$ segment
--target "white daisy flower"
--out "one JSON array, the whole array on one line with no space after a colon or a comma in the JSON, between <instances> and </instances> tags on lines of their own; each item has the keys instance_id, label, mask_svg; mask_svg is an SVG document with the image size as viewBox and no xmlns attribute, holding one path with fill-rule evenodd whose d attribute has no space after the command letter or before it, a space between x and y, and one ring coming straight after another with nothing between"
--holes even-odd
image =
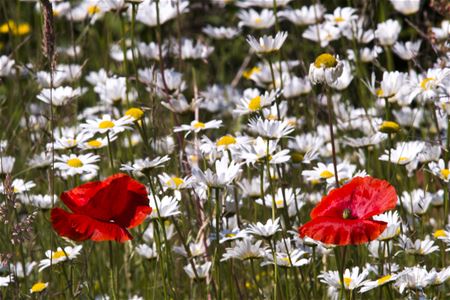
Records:
<instances>
[{"instance_id":1,"label":"white daisy flower","mask_svg":"<svg viewBox=\"0 0 450 300\"><path fill-rule=\"evenodd\" d=\"M226 252L223 255L221 261L225 261L231 259L237 259L241 260L254 259L263 258L265 255L266 248L262 246L262 240L260 240L253 242L251 238L240 240L236 240L236 243L234 247L226 248Z\"/></svg>"},{"instance_id":2,"label":"white daisy flower","mask_svg":"<svg viewBox=\"0 0 450 300\"><path fill-rule=\"evenodd\" d=\"M57 156L55 158L55 165L54 163L55 168L60 170L63 174L63 176L71 176L85 174L85 173L96 174L99 167L96 163L100 160L100 156L92 154L93 153L89 153L84 155L78 155L74 154Z\"/></svg>"},{"instance_id":3,"label":"white daisy flower","mask_svg":"<svg viewBox=\"0 0 450 300\"><path fill-rule=\"evenodd\" d=\"M275 23L275 16L273 10L265 9L261 10L259 13L253 9L248 10L242 10L236 15L240 19L239 26L242 27L244 26L257 29L264 29L272 27Z\"/></svg>"},{"instance_id":4,"label":"white daisy flower","mask_svg":"<svg viewBox=\"0 0 450 300\"><path fill-rule=\"evenodd\" d=\"M135 174L139 174L141 175L157 168L161 168L166 162L170 160L169 156L167 155L166 155L162 157L157 157L151 160L148 157L144 159L136 159L133 164L133 162L129 162L128 164L122 164L120 170L129 172L133 172Z\"/></svg>"},{"instance_id":5,"label":"white daisy flower","mask_svg":"<svg viewBox=\"0 0 450 300\"><path fill-rule=\"evenodd\" d=\"M40 100L48 104L51 104L55 106L63 106L82 95L85 92L80 88L73 89L72 87L68 86L62 86L57 88L49 89L43 89L37 97Z\"/></svg>"},{"instance_id":6,"label":"white daisy flower","mask_svg":"<svg viewBox=\"0 0 450 300\"><path fill-rule=\"evenodd\" d=\"M399 198L401 205L407 210L409 214L422 215L426 213L430 204L433 199L432 195L430 193L426 193L423 189L415 189L410 192L404 191Z\"/></svg>"},{"instance_id":7,"label":"white daisy flower","mask_svg":"<svg viewBox=\"0 0 450 300\"><path fill-rule=\"evenodd\" d=\"M357 289L361 287L366 283L366 279L369 274L368 269L362 269L360 273L360 267L354 267L351 269L345 269L343 276L344 283L343 283L345 290L353 290ZM338 271L322 271L318 277L322 283L325 283L337 289L341 289L341 285L340 278Z\"/></svg>"},{"instance_id":8,"label":"white daisy flower","mask_svg":"<svg viewBox=\"0 0 450 300\"><path fill-rule=\"evenodd\" d=\"M250 120L248 124L249 129L256 134L264 138L271 139L279 139L285 137L289 134L295 129L289 121L283 121L263 119L259 117Z\"/></svg>"},{"instance_id":9,"label":"white daisy flower","mask_svg":"<svg viewBox=\"0 0 450 300\"><path fill-rule=\"evenodd\" d=\"M324 14L326 10L322 4L315 4L310 6L303 6L299 9L289 9L283 10L278 12L278 16L288 20L294 24L298 26L307 25L311 25L317 23L322 19Z\"/></svg>"},{"instance_id":10,"label":"white daisy flower","mask_svg":"<svg viewBox=\"0 0 450 300\"><path fill-rule=\"evenodd\" d=\"M252 36L247 36L247 41L252 49L258 54L263 55L268 55L275 52L279 51L288 36L287 32L278 32L275 37L271 36L264 35L264 36L259 38L259 40Z\"/></svg>"},{"instance_id":11,"label":"white daisy flower","mask_svg":"<svg viewBox=\"0 0 450 300\"><path fill-rule=\"evenodd\" d=\"M230 27L222 27L224 26L218 27L214 27L210 25L208 25L201 30L210 37L214 39L220 40L227 39L232 39L236 37L240 32L240 30L236 28Z\"/></svg>"},{"instance_id":12,"label":"white daisy flower","mask_svg":"<svg viewBox=\"0 0 450 300\"><path fill-rule=\"evenodd\" d=\"M402 273L397 279L394 285L399 289L401 295L406 289L411 290L424 289L430 285L430 278L428 277L428 273L425 267L417 266L412 267L406 267Z\"/></svg>"},{"instance_id":13,"label":"white daisy flower","mask_svg":"<svg viewBox=\"0 0 450 300\"><path fill-rule=\"evenodd\" d=\"M390 1L393 6L395 10L405 15L410 15L415 13L419 11L421 0L400 0L402 1L394 0L390 0Z\"/></svg>"},{"instance_id":14,"label":"white daisy flower","mask_svg":"<svg viewBox=\"0 0 450 300\"><path fill-rule=\"evenodd\" d=\"M389 19L385 21L377 24L377 28L375 32L375 35L378 40L379 44L383 46L391 46L396 42L398 37L401 30L401 26L399 22L396 20Z\"/></svg>"},{"instance_id":15,"label":"white daisy flower","mask_svg":"<svg viewBox=\"0 0 450 300\"><path fill-rule=\"evenodd\" d=\"M399 236L399 247L409 254L420 255L428 255L434 252L439 250L439 246L435 245L435 242L427 235L424 240L422 240L418 239L413 242L411 239L404 235Z\"/></svg>"},{"instance_id":16,"label":"white daisy flower","mask_svg":"<svg viewBox=\"0 0 450 300\"><path fill-rule=\"evenodd\" d=\"M259 236L264 238L268 238L274 235L281 230L280 223L280 219L278 218L274 220L270 219L269 218L265 224L260 223L262 222L258 222L255 224L249 224L246 230L249 233L253 235Z\"/></svg>"},{"instance_id":17,"label":"white daisy flower","mask_svg":"<svg viewBox=\"0 0 450 300\"><path fill-rule=\"evenodd\" d=\"M309 40L320 43L320 47L324 48L328 46L330 42L336 40L340 38L341 32L338 28L326 22L327 23L323 23L316 25L311 25L303 32L302 37Z\"/></svg>"},{"instance_id":18,"label":"white daisy flower","mask_svg":"<svg viewBox=\"0 0 450 300\"><path fill-rule=\"evenodd\" d=\"M132 128L128 125L132 125L133 121L132 119L126 116L116 120L109 115L103 115L101 119L98 118L93 120L87 120L86 123L80 125L82 129L86 132L94 134L97 133L105 134L106 133L116 134L127 130Z\"/></svg>"},{"instance_id":19,"label":"white daisy flower","mask_svg":"<svg viewBox=\"0 0 450 300\"><path fill-rule=\"evenodd\" d=\"M286 149L276 152L277 150L278 140L271 140L267 141L260 137L259 137L251 143L242 146L241 150L238 154L239 158L243 160L247 164L254 164L258 162L263 162L263 160L267 158L269 160L269 164L278 164L287 162L290 158L288 149Z\"/></svg>"},{"instance_id":20,"label":"white daisy flower","mask_svg":"<svg viewBox=\"0 0 450 300\"><path fill-rule=\"evenodd\" d=\"M187 135L188 134L193 131L193 132L197 133L203 130L220 128L222 125L222 120L214 120L204 123L199 121L193 120L190 124L190 125L183 124L180 126L174 128L174 132L178 132L187 131Z\"/></svg>"},{"instance_id":21,"label":"white daisy flower","mask_svg":"<svg viewBox=\"0 0 450 300\"><path fill-rule=\"evenodd\" d=\"M179 190L189 188L191 188L194 181L194 178L189 176L182 178L175 176L168 175L167 173L164 173L158 176L160 181L162 185L168 188L175 190Z\"/></svg>"},{"instance_id":22,"label":"white daisy flower","mask_svg":"<svg viewBox=\"0 0 450 300\"><path fill-rule=\"evenodd\" d=\"M408 41L405 43L400 42L396 42L393 46L392 50L402 59L405 60L411 60L415 58L419 53L420 46L422 41L418 40L414 42Z\"/></svg>"},{"instance_id":23,"label":"white daisy flower","mask_svg":"<svg viewBox=\"0 0 450 300\"><path fill-rule=\"evenodd\" d=\"M157 248L155 243L153 243L151 247L146 244L140 244L137 246L135 248L136 253L148 260L153 259L158 257L158 253Z\"/></svg>"},{"instance_id":24,"label":"white daisy flower","mask_svg":"<svg viewBox=\"0 0 450 300\"><path fill-rule=\"evenodd\" d=\"M422 151L424 144L415 140L414 142L402 142L397 144L396 148L391 149L390 158L389 155L389 150L385 150L385 154L384 154L379 157L379 160L388 161L392 163L401 165L405 165L411 162L416 158L420 151Z\"/></svg>"},{"instance_id":25,"label":"white daisy flower","mask_svg":"<svg viewBox=\"0 0 450 300\"><path fill-rule=\"evenodd\" d=\"M360 293L364 293L375 288L382 286L388 283L396 281L398 277L402 275L402 273L398 273L400 274L390 274L384 275L384 276L372 281L368 280L364 283L363 287L359 290Z\"/></svg>"},{"instance_id":26,"label":"white daisy flower","mask_svg":"<svg viewBox=\"0 0 450 300\"><path fill-rule=\"evenodd\" d=\"M429 162L428 166L431 172L445 182L449 183L450 179L450 160L446 165L443 159L439 159L438 163L434 162Z\"/></svg>"},{"instance_id":27,"label":"white daisy flower","mask_svg":"<svg viewBox=\"0 0 450 300\"><path fill-rule=\"evenodd\" d=\"M374 216L372 220L381 221L387 223L387 227L386 228L383 232L377 239L383 241L389 240L395 237L400 233L401 221L397 211L389 211L382 214Z\"/></svg>"},{"instance_id":28,"label":"white daisy flower","mask_svg":"<svg viewBox=\"0 0 450 300\"><path fill-rule=\"evenodd\" d=\"M241 115L249 114L261 111L264 108L272 105L272 104L276 99L279 95L279 90L275 90L267 91L262 95L257 89L245 89L243 96L237 106L234 112Z\"/></svg>"},{"instance_id":29,"label":"white daisy flower","mask_svg":"<svg viewBox=\"0 0 450 300\"><path fill-rule=\"evenodd\" d=\"M15 157L9 156L0 156L0 174L11 174L12 170L14 166L15 160L16 160Z\"/></svg>"},{"instance_id":30,"label":"white daisy flower","mask_svg":"<svg viewBox=\"0 0 450 300\"><path fill-rule=\"evenodd\" d=\"M179 204L179 200L172 196L163 196L162 198L156 195L149 195L150 202L149 205L153 208L151 213L149 216L150 219L167 218L181 214Z\"/></svg>"},{"instance_id":31,"label":"white daisy flower","mask_svg":"<svg viewBox=\"0 0 450 300\"><path fill-rule=\"evenodd\" d=\"M212 264L212 262L208 261L202 264L194 264L195 271L190 263L183 267L184 270L189 277L189 278L194 279L205 279L208 277Z\"/></svg>"},{"instance_id":32,"label":"white daisy flower","mask_svg":"<svg viewBox=\"0 0 450 300\"><path fill-rule=\"evenodd\" d=\"M22 204L26 205L30 205L38 208L45 209L50 209L52 206L54 200L55 204L59 196L55 195L53 197L50 195L44 195L39 194L35 195L24 195L20 197L19 198Z\"/></svg>"},{"instance_id":33,"label":"white daisy flower","mask_svg":"<svg viewBox=\"0 0 450 300\"><path fill-rule=\"evenodd\" d=\"M224 187L230 185L235 178L241 173L241 164L236 163L233 161L230 162L227 156L223 156L220 160L216 160L214 164L215 166L215 171L208 169L205 172L197 168L193 168L192 171L193 176L195 177L197 181L202 183L209 187L219 188Z\"/></svg>"},{"instance_id":34,"label":"white daisy flower","mask_svg":"<svg viewBox=\"0 0 450 300\"><path fill-rule=\"evenodd\" d=\"M73 247L69 246L63 248L59 247L58 246L57 251L55 251L49 250L45 252L46 259L41 260L39 263L39 272L53 265L63 262L67 260L72 260L76 258L80 253L81 250L83 246L82 245L78 245Z\"/></svg>"}]
</instances>

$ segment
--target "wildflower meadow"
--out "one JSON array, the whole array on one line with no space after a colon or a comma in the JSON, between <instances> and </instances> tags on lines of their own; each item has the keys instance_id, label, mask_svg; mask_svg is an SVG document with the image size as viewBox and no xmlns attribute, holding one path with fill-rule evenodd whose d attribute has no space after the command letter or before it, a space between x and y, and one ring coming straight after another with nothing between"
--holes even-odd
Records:
<instances>
[{"instance_id":1,"label":"wildflower meadow","mask_svg":"<svg viewBox=\"0 0 450 300\"><path fill-rule=\"evenodd\" d=\"M239 299L304 300L329 299L450 299L450 1L444 0L27 0L0 0L0 299L68 299L123 300Z\"/></svg>"}]
</instances>

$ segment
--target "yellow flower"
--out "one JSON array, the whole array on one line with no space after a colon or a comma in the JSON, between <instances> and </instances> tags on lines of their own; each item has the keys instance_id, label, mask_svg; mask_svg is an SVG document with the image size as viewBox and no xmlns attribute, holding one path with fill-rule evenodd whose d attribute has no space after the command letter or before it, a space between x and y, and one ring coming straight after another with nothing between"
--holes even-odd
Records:
<instances>
[{"instance_id":1,"label":"yellow flower","mask_svg":"<svg viewBox=\"0 0 450 300\"><path fill-rule=\"evenodd\" d=\"M140 108L129 108L125 113L125 115L130 117L134 119L135 121L141 119L144 113Z\"/></svg>"},{"instance_id":2,"label":"yellow flower","mask_svg":"<svg viewBox=\"0 0 450 300\"><path fill-rule=\"evenodd\" d=\"M400 126L398 123L391 121L383 121L379 129L380 132L387 133L396 133L400 130Z\"/></svg>"},{"instance_id":3,"label":"yellow flower","mask_svg":"<svg viewBox=\"0 0 450 300\"><path fill-rule=\"evenodd\" d=\"M30 290L30 293L37 293L41 292L47 288L48 284L49 283L38 282L34 284Z\"/></svg>"},{"instance_id":4,"label":"yellow flower","mask_svg":"<svg viewBox=\"0 0 450 300\"><path fill-rule=\"evenodd\" d=\"M313 65L317 68L323 68L321 67L328 68L332 68L336 66L338 62L334 56L328 53L326 53L319 55L316 59Z\"/></svg>"},{"instance_id":5,"label":"yellow flower","mask_svg":"<svg viewBox=\"0 0 450 300\"><path fill-rule=\"evenodd\" d=\"M24 35L28 34L30 31L30 27L28 23L17 23L13 20L9 20L9 21L0 25L0 33L4 33L5 34L10 33L17 36Z\"/></svg>"}]
</instances>

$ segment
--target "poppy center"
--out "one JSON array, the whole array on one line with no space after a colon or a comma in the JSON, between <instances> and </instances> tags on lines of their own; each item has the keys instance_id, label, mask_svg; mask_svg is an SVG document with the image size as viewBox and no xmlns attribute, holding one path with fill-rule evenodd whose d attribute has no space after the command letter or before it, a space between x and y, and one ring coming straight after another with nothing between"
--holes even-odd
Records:
<instances>
[{"instance_id":1,"label":"poppy center","mask_svg":"<svg viewBox=\"0 0 450 300\"><path fill-rule=\"evenodd\" d=\"M39 292L43 291L47 286L47 284L45 283L39 282L35 284L34 284L31 289L31 291L32 293Z\"/></svg>"},{"instance_id":2,"label":"poppy center","mask_svg":"<svg viewBox=\"0 0 450 300\"><path fill-rule=\"evenodd\" d=\"M113 128L115 125L112 121L108 120L103 120L105 121L101 121L98 126L100 129L104 129Z\"/></svg>"},{"instance_id":3,"label":"poppy center","mask_svg":"<svg viewBox=\"0 0 450 300\"><path fill-rule=\"evenodd\" d=\"M261 109L261 97L259 96L257 96L253 98L249 101L248 107L251 111L255 111Z\"/></svg>"},{"instance_id":4,"label":"poppy center","mask_svg":"<svg viewBox=\"0 0 450 300\"><path fill-rule=\"evenodd\" d=\"M332 68L336 66L337 65L337 61L335 57L332 55L328 53L326 53L319 55L316 59L313 65L317 68Z\"/></svg>"},{"instance_id":5,"label":"poppy center","mask_svg":"<svg viewBox=\"0 0 450 300\"><path fill-rule=\"evenodd\" d=\"M228 135L221 137L217 142L217 146L227 146L232 144L236 144L236 140L233 136Z\"/></svg>"},{"instance_id":6,"label":"poppy center","mask_svg":"<svg viewBox=\"0 0 450 300\"><path fill-rule=\"evenodd\" d=\"M64 251L60 250L55 252L54 252L51 257L53 258L51 259L58 259L64 257L66 257L66 255Z\"/></svg>"},{"instance_id":7,"label":"poppy center","mask_svg":"<svg viewBox=\"0 0 450 300\"><path fill-rule=\"evenodd\" d=\"M342 217L345 219L350 219L352 217L351 212L351 210L347 208L343 210Z\"/></svg>"},{"instance_id":8,"label":"poppy center","mask_svg":"<svg viewBox=\"0 0 450 300\"><path fill-rule=\"evenodd\" d=\"M79 168L83 166L83 162L80 159L76 158L72 158L67 161L67 165L69 165L71 167L75 168Z\"/></svg>"},{"instance_id":9,"label":"poppy center","mask_svg":"<svg viewBox=\"0 0 450 300\"><path fill-rule=\"evenodd\" d=\"M194 128L199 129L205 128L205 123L200 122L196 122L193 126Z\"/></svg>"},{"instance_id":10,"label":"poppy center","mask_svg":"<svg viewBox=\"0 0 450 300\"><path fill-rule=\"evenodd\" d=\"M387 275L383 277L378 279L377 281L378 285L381 285L385 283L390 280L390 278L393 276L391 275Z\"/></svg>"}]
</instances>

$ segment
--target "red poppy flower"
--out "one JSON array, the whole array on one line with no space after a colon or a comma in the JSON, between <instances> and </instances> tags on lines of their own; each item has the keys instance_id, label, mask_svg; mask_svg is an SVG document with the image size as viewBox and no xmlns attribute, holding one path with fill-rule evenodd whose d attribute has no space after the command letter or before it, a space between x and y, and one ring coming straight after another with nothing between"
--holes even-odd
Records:
<instances>
[{"instance_id":1,"label":"red poppy flower","mask_svg":"<svg viewBox=\"0 0 450 300\"><path fill-rule=\"evenodd\" d=\"M71 190L61 193L61 199L72 212L71 213L59 208L52 209L51 214L51 218L52 226L58 234L76 241L82 241L86 240L101 241L114 240L118 242L124 242L133 238L126 228L132 228L142 223L146 217L152 210L149 203L146 189L144 185L124 174L115 174L102 181L90 182L79 186Z\"/></svg>"},{"instance_id":2,"label":"red poppy flower","mask_svg":"<svg viewBox=\"0 0 450 300\"><path fill-rule=\"evenodd\" d=\"M299 232L301 237L307 236L313 239L327 244L344 245L365 243L375 239L383 232L387 225L385 222L372 220L372 217L382 213L387 210L395 208L397 201L397 195L395 189L386 181L377 179L370 177L356 177L348 183L341 187L333 190L318 203L311 213L311 220L299 228Z\"/></svg>"}]
</instances>

